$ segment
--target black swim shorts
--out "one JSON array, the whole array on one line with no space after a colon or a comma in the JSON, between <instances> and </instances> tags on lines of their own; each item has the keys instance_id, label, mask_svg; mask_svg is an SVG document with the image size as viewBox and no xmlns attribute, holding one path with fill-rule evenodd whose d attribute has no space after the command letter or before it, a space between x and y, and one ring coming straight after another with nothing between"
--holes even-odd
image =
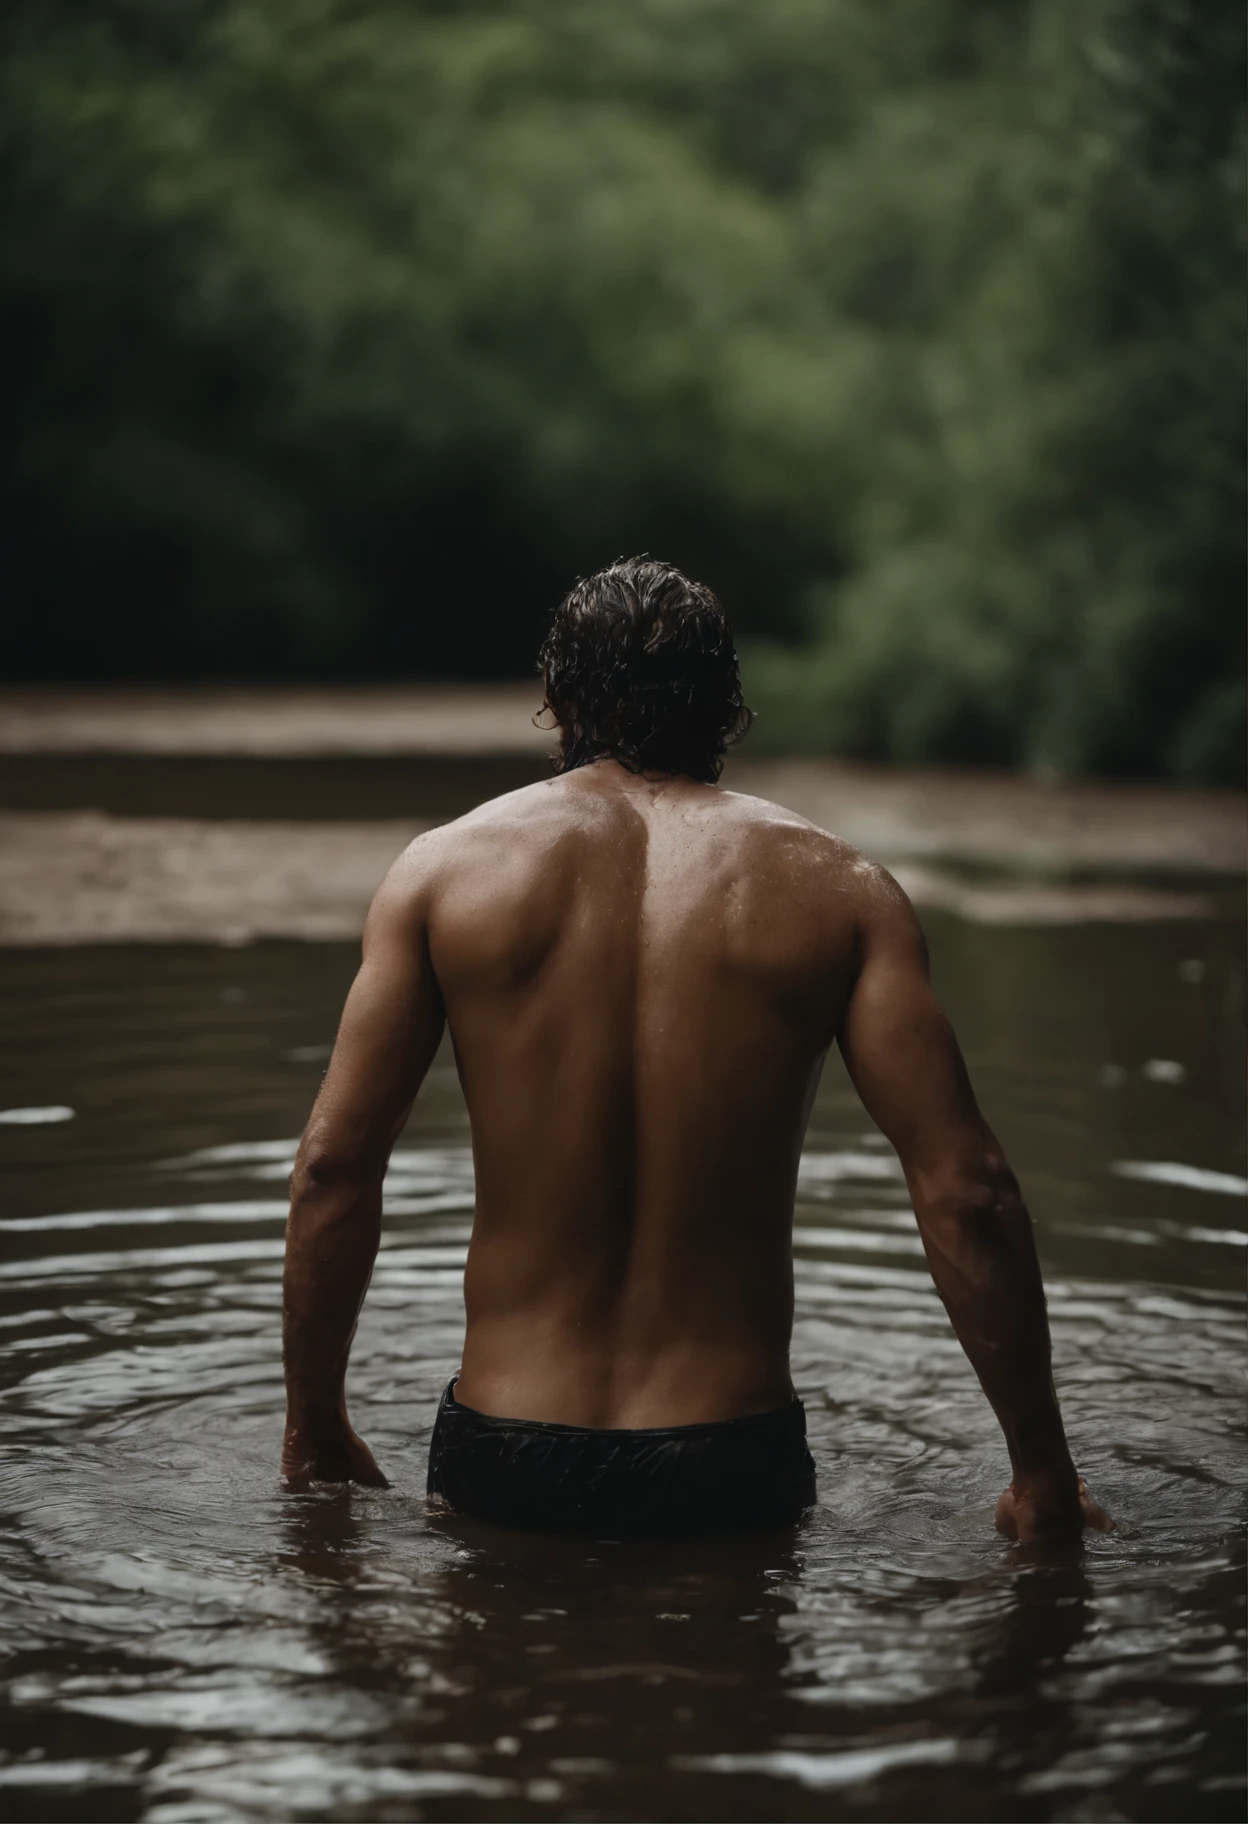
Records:
<instances>
[{"instance_id":1,"label":"black swim shorts","mask_svg":"<svg viewBox=\"0 0 1248 1824\"><path fill-rule=\"evenodd\" d=\"M510 1527L558 1532L665 1535L733 1529L757 1529L792 1524L815 1499L815 1467L806 1440L805 1411L799 1399L777 1411L721 1422L639 1430L609 1430L491 1417L457 1403L452 1379L441 1398L430 1447L427 1494L457 1511Z\"/></svg>"}]
</instances>

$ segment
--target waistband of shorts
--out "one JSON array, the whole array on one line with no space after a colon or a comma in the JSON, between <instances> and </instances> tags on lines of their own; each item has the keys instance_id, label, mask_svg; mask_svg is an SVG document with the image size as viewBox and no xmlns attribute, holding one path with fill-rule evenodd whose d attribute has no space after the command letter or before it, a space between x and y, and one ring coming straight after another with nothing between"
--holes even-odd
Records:
<instances>
[{"instance_id":1,"label":"waistband of shorts","mask_svg":"<svg viewBox=\"0 0 1248 1824\"><path fill-rule=\"evenodd\" d=\"M462 1415L476 1427L580 1438L692 1439L700 1436L732 1434L768 1429L796 1422L805 1436L805 1407L798 1395L784 1406L761 1413L744 1415L730 1419L664 1427L636 1428L590 1427L486 1414L457 1400L453 1392L458 1379L458 1374L451 1377L439 1401L439 1415L453 1413Z\"/></svg>"}]
</instances>

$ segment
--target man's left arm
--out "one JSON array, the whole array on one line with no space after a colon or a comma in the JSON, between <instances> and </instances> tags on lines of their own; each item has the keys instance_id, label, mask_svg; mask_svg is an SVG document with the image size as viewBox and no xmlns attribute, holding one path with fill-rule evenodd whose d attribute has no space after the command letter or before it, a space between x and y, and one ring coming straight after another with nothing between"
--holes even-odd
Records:
<instances>
[{"instance_id":1,"label":"man's left arm","mask_svg":"<svg viewBox=\"0 0 1248 1824\"><path fill-rule=\"evenodd\" d=\"M426 923L427 883L420 856L409 851L393 868L374 900L365 928L362 965L348 996L329 1068L300 1146L293 1173L283 1286L283 1346L288 1404L280 1470L288 1483L356 1481L384 1487L386 1480L347 1417L345 1380L349 1351L379 1245L383 1180L391 1152L437 1049L446 1023L441 995L430 963Z\"/></svg>"}]
</instances>

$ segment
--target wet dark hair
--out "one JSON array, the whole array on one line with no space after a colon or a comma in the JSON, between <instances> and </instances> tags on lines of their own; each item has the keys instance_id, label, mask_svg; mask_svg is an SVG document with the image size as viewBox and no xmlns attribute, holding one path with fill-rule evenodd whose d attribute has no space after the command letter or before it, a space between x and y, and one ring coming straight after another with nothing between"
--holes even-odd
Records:
<instances>
[{"instance_id":1,"label":"wet dark hair","mask_svg":"<svg viewBox=\"0 0 1248 1824\"><path fill-rule=\"evenodd\" d=\"M561 731L561 750L554 767L560 774L601 758L613 758L630 771L681 774L709 783L718 779L726 749L746 733L754 717L742 699L737 657L726 613L713 591L666 563L639 556L621 560L576 584L557 610L540 655L547 707L554 715Z\"/></svg>"}]
</instances>

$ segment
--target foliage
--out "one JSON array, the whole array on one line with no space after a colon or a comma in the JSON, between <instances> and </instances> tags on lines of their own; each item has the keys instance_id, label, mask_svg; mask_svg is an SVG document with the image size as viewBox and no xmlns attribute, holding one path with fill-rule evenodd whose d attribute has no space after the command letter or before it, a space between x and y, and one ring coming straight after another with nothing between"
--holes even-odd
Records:
<instances>
[{"instance_id":1,"label":"foliage","mask_svg":"<svg viewBox=\"0 0 1248 1824\"><path fill-rule=\"evenodd\" d=\"M742 630L762 741L904 758L984 759L1058 768L1234 776L1242 736L1242 17L1220 0L767 0L460 0L96 0L9 0L0 106L8 227L0 268L10 422L1 487L18 671L27 675L485 673L528 668L550 606L575 574L631 549L669 556L720 589Z\"/></svg>"}]
</instances>

